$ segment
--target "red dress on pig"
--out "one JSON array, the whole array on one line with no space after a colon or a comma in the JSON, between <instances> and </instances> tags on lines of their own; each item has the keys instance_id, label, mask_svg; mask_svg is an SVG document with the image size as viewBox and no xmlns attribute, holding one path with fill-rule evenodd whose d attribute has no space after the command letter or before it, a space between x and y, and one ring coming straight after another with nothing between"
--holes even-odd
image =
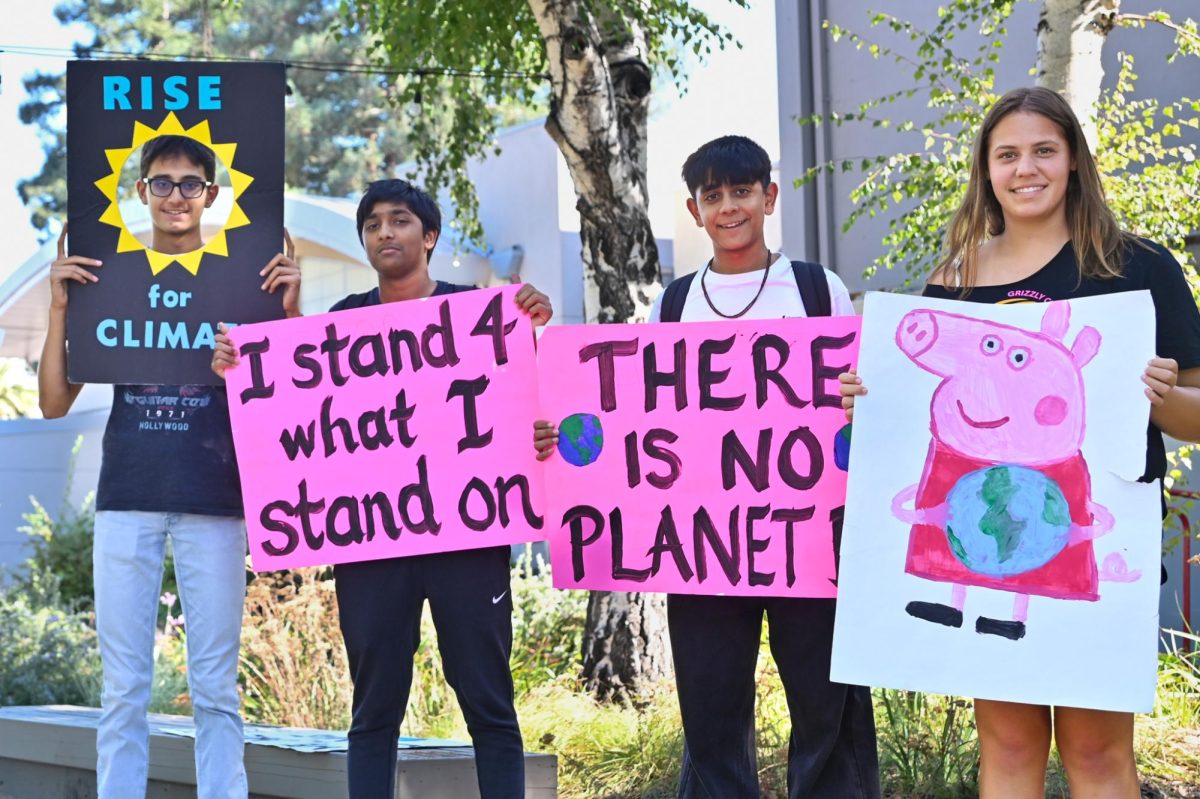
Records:
<instances>
[{"instance_id":1,"label":"red dress on pig","mask_svg":"<svg viewBox=\"0 0 1200 799\"><path fill-rule=\"evenodd\" d=\"M915 524L911 530L906 565L907 572L920 578L996 589L1009 592L1069 599L1095 601L1099 598L1097 568L1091 539L1069 543L1051 560L1039 567L1019 574L997 577L980 574L970 570L952 553L945 530L930 524ZM1004 464L967 457L934 440L927 458L927 465L917 492L915 506L918 510L934 508L945 503L948 495L959 480L971 472ZM1090 475L1081 453L1077 452L1074 456L1054 463L1040 465L1018 464L1042 473L1058 485L1067 502L1072 523L1081 527L1092 526L1093 518L1088 506L1090 495Z\"/></svg>"}]
</instances>

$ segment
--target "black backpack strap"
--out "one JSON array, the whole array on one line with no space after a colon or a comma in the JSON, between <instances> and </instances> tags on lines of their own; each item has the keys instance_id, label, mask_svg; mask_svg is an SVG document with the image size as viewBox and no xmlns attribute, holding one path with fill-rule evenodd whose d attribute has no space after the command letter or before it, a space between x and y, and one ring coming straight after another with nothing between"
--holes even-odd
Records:
<instances>
[{"instance_id":1,"label":"black backpack strap","mask_svg":"<svg viewBox=\"0 0 1200 799\"><path fill-rule=\"evenodd\" d=\"M660 308L660 322L676 322L680 321L690 285L695 276L695 272L673 280L664 291Z\"/></svg>"},{"instance_id":2,"label":"black backpack strap","mask_svg":"<svg viewBox=\"0 0 1200 799\"><path fill-rule=\"evenodd\" d=\"M823 268L820 264L793 260L791 264L803 304L809 317L826 316L832 316L832 309L829 285Z\"/></svg>"}]
</instances>

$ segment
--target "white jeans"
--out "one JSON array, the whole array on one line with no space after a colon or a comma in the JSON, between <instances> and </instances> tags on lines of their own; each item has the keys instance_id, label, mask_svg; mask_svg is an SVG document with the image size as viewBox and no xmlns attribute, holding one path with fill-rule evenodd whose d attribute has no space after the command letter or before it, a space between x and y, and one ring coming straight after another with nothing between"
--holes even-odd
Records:
<instances>
[{"instance_id":1,"label":"white jeans","mask_svg":"<svg viewBox=\"0 0 1200 799\"><path fill-rule=\"evenodd\" d=\"M153 653L166 539L170 535L187 637L188 684L194 712L198 799L245 799L248 791L243 762L244 741L236 679L245 588L246 535L242 519L202 515L100 510L95 517L94 566L96 621L103 672L102 712L97 733L97 782L99 799L137 799L146 795L149 750L148 710L153 674Z\"/></svg>"}]
</instances>

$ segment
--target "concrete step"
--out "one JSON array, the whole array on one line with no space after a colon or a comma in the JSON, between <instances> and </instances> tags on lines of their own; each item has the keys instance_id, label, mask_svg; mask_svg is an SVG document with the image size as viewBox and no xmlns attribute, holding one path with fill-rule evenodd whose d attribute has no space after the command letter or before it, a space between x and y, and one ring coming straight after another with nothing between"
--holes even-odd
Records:
<instances>
[{"instance_id":1,"label":"concrete step","mask_svg":"<svg viewBox=\"0 0 1200 799\"><path fill-rule=\"evenodd\" d=\"M96 799L95 744L99 709L70 706L0 707L0 799ZM346 799L345 733L247 724L245 760L251 799ZM395 799L472 799L479 796L472 747L458 742L423 739L401 739ZM146 799L174 799L195 796L192 717L151 714L149 786ZM554 799L557 795L556 758L550 754L526 753L526 799Z\"/></svg>"}]
</instances>

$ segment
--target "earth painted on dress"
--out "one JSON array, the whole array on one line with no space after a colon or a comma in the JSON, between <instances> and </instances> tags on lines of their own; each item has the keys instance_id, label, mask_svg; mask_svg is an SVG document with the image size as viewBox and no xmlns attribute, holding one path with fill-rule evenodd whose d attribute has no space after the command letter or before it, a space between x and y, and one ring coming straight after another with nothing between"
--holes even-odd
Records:
<instances>
[{"instance_id":1,"label":"earth painted on dress","mask_svg":"<svg viewBox=\"0 0 1200 799\"><path fill-rule=\"evenodd\" d=\"M1067 544L1071 521L1067 502L1058 484L1039 471L1015 465L1001 465L978 470L967 474L958 481L948 495L946 532L951 550L960 561L973 572L993 577L1016 575L1043 566L1054 558Z\"/></svg>"},{"instance_id":2,"label":"earth painted on dress","mask_svg":"<svg viewBox=\"0 0 1200 799\"><path fill-rule=\"evenodd\" d=\"M559 452L567 462L577 466L585 466L594 462L599 456L603 447L604 439L600 420L594 414L578 413L566 417L559 425L559 437L557 447Z\"/></svg>"}]
</instances>

